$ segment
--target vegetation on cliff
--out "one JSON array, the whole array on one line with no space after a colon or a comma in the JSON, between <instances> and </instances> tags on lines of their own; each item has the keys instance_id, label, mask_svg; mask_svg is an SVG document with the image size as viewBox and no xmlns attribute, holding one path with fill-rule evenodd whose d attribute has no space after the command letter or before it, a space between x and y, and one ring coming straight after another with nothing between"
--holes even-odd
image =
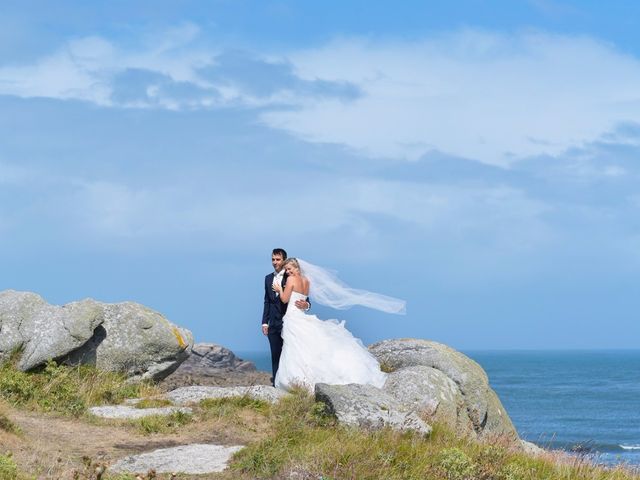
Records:
<instances>
[{"instance_id":1,"label":"vegetation on cliff","mask_svg":"<svg viewBox=\"0 0 640 480\"><path fill-rule=\"evenodd\" d=\"M123 455L123 443L139 450L154 444L186 444L206 441L248 446L235 455L225 472L197 477L216 479L392 479L481 480L640 480L639 476L623 468L607 469L595 466L585 458L550 452L535 457L525 454L516 446L499 437L480 442L455 436L447 427L436 424L430 437L388 430L369 431L341 426L325 410L324 406L303 390L296 391L274 405L244 397L229 399L206 400L194 407L192 415L163 420L152 418L145 421L100 421L81 414L91 404L121 401L125 398L158 392L150 387L129 384L123 378L90 369L63 367L51 363L41 371L32 373L19 372L8 363L0 368L0 479L47 478L96 478L96 469L107 467L111 458ZM171 475L152 472L141 472L140 478L170 479ZM128 479L136 476L110 475L108 467L100 479ZM148 406L156 406L162 401L150 400ZM36 439L36 432L45 438Z\"/></svg>"}]
</instances>

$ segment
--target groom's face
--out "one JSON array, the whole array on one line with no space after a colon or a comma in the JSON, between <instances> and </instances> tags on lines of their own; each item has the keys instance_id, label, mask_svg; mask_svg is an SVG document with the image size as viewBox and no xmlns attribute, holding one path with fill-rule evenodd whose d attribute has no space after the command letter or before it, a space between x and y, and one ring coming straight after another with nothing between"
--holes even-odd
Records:
<instances>
[{"instance_id":1,"label":"groom's face","mask_svg":"<svg viewBox=\"0 0 640 480\"><path fill-rule=\"evenodd\" d=\"M283 267L285 259L281 255L277 254L273 254L275 255L272 255L272 263L273 267L276 272L280 272L280 271Z\"/></svg>"}]
</instances>

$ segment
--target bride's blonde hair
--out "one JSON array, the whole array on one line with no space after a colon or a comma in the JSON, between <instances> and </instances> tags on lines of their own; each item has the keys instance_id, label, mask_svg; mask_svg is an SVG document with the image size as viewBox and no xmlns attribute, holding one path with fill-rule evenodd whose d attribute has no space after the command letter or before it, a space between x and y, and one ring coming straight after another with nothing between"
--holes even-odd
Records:
<instances>
[{"instance_id":1,"label":"bride's blonde hair","mask_svg":"<svg viewBox=\"0 0 640 480\"><path fill-rule=\"evenodd\" d=\"M297 268L299 272L302 272L301 268L297 259L293 257L290 258L289 258L284 262L284 266L291 264L296 268Z\"/></svg>"}]
</instances>

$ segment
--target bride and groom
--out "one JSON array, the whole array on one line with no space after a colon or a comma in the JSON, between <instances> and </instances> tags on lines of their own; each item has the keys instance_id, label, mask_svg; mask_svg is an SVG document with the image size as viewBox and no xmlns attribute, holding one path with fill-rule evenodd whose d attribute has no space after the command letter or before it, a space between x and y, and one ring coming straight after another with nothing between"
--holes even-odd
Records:
<instances>
[{"instance_id":1,"label":"bride and groom","mask_svg":"<svg viewBox=\"0 0 640 480\"><path fill-rule=\"evenodd\" d=\"M340 282L334 274L322 268L299 259L287 257L286 251L278 248L272 251L272 263L274 271L265 277L265 293L262 323L262 331L269 339L272 362L272 383L275 387L286 390L297 384L312 390L316 383L343 384L353 383L368 384L380 387L384 384L386 376L381 370L377 361L360 341L345 328L344 321L330 320L321 320L316 316L307 313L311 305L309 297L316 303L334 308L343 309L355 305L360 305L390 313L404 313L405 301L362 290L353 289Z\"/></svg>"}]
</instances>

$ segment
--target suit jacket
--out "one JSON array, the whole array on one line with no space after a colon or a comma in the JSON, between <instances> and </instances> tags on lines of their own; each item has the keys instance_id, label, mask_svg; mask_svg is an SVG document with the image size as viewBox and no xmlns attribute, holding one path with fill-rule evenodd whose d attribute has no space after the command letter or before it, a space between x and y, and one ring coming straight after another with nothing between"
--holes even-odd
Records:
<instances>
[{"instance_id":1,"label":"suit jacket","mask_svg":"<svg viewBox=\"0 0 640 480\"><path fill-rule=\"evenodd\" d=\"M272 288L275 273L271 273L265 277L265 289L264 304L262 320L262 324L269 324L269 333L280 333L283 325L282 319L286 312L288 304L281 301L280 296L276 296L276 292ZM288 275L285 273L283 277L282 284L283 290L286 285Z\"/></svg>"}]
</instances>

